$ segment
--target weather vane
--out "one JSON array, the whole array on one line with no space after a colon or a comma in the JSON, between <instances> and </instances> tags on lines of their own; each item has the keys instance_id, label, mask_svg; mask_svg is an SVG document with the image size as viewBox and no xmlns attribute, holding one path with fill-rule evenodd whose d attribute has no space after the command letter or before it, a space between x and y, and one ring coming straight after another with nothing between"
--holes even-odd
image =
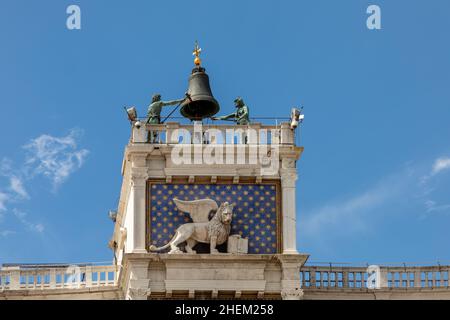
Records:
<instances>
[{"instance_id":1,"label":"weather vane","mask_svg":"<svg viewBox=\"0 0 450 320\"><path fill-rule=\"evenodd\" d=\"M194 63L196 66L200 66L201 62L201 60L199 56L201 52L202 49L198 46L198 41L195 42L195 47L193 51L193 55L195 55Z\"/></svg>"}]
</instances>

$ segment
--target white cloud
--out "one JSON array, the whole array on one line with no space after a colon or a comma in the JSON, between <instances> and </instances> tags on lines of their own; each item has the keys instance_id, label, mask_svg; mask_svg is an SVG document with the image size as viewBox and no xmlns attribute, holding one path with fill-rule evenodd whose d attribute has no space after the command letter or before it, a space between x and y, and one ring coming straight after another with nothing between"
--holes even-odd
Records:
<instances>
[{"instance_id":1,"label":"white cloud","mask_svg":"<svg viewBox=\"0 0 450 320\"><path fill-rule=\"evenodd\" d=\"M427 213L440 212L450 212L450 204L438 204L434 201L430 200L426 200L424 204L425 204L426 210Z\"/></svg>"},{"instance_id":2,"label":"white cloud","mask_svg":"<svg viewBox=\"0 0 450 320\"><path fill-rule=\"evenodd\" d=\"M450 158L446 157L443 157L436 159L433 165L431 174L434 175L435 175L446 169L450 169Z\"/></svg>"},{"instance_id":3,"label":"white cloud","mask_svg":"<svg viewBox=\"0 0 450 320\"><path fill-rule=\"evenodd\" d=\"M35 225L34 224L34 228L37 232L42 233L44 230L45 229L43 224L39 223Z\"/></svg>"},{"instance_id":4,"label":"white cloud","mask_svg":"<svg viewBox=\"0 0 450 320\"><path fill-rule=\"evenodd\" d=\"M6 210L6 203L9 199L10 198L9 195L2 192L0 192L0 212Z\"/></svg>"},{"instance_id":5,"label":"white cloud","mask_svg":"<svg viewBox=\"0 0 450 320\"><path fill-rule=\"evenodd\" d=\"M28 221L26 213L18 210L19 209L14 208L13 211L14 215L18 218L21 223L23 224L29 229L33 231L35 231L39 233L43 233L44 229L45 229L43 224L41 223L34 224L29 221Z\"/></svg>"},{"instance_id":6,"label":"white cloud","mask_svg":"<svg viewBox=\"0 0 450 320\"><path fill-rule=\"evenodd\" d=\"M425 199L424 203L425 209L425 213L435 213L450 212L450 204L439 204L435 201L430 199L430 197L436 188L433 184L433 177L442 172L443 171L450 169L450 157L440 157L435 160L432 166L430 173L425 175L420 178L420 184L423 190L423 196ZM426 214L421 217L426 218Z\"/></svg>"},{"instance_id":7,"label":"white cloud","mask_svg":"<svg viewBox=\"0 0 450 320\"><path fill-rule=\"evenodd\" d=\"M5 177L10 185L0 185L0 218L3 218L4 214L7 210L7 204L16 203L25 199L30 199L30 195L27 191L34 177L38 175L42 175L49 178L53 185L54 190L70 176L74 172L82 166L89 151L85 149L78 148L77 143L82 130L72 130L65 136L59 137L43 134L32 140L23 147L26 151L26 157L24 162L17 166L9 158L2 158L0 161L0 177ZM27 214L14 208L11 212L27 229L39 233L43 233L46 227L41 223L34 223L29 221ZM15 232L8 230L0 230L0 236L5 237Z\"/></svg>"},{"instance_id":8,"label":"white cloud","mask_svg":"<svg viewBox=\"0 0 450 320\"><path fill-rule=\"evenodd\" d=\"M361 215L364 215L366 210L369 210L378 204L382 202L385 195L377 194L377 191L369 191L355 196L340 203L338 202L324 205L316 209L309 213L303 222L304 232L311 233L316 233L321 231L321 229L326 228L333 227L337 225L346 225L352 229L359 229L364 228L364 223L361 219Z\"/></svg>"},{"instance_id":9,"label":"white cloud","mask_svg":"<svg viewBox=\"0 0 450 320\"><path fill-rule=\"evenodd\" d=\"M26 167L33 174L41 174L49 178L52 182L55 188L65 181L71 174L82 166L88 153L87 149L78 149L77 144L77 139L80 134L80 130L72 130L68 135L61 137L56 137L46 134L41 135L35 139L32 139L30 143L23 147L29 152L26 161Z\"/></svg>"},{"instance_id":10,"label":"white cloud","mask_svg":"<svg viewBox=\"0 0 450 320\"><path fill-rule=\"evenodd\" d=\"M435 160L432 166L432 171L425 175L420 173L419 166L414 167L408 164L404 170L386 177L374 185L351 196L338 201L331 201L301 214L300 231L307 237L317 239L326 234L339 234L343 235L358 232L366 232L386 210L393 212L407 212L406 208L417 203L424 205L422 214L417 215L417 219L428 218L430 213L450 213L450 203L438 203L430 199L435 193L437 187L432 185L432 179L434 175L450 168L450 158L440 158Z\"/></svg>"},{"instance_id":11,"label":"white cloud","mask_svg":"<svg viewBox=\"0 0 450 320\"><path fill-rule=\"evenodd\" d=\"M10 188L17 194L22 198L27 199L29 198L29 196L25 188L21 179L15 176L11 176L10 179Z\"/></svg>"},{"instance_id":12,"label":"white cloud","mask_svg":"<svg viewBox=\"0 0 450 320\"><path fill-rule=\"evenodd\" d=\"M325 234L334 234L349 235L356 232L359 233L368 231L380 216L384 214L386 205L394 207L396 202L402 201L412 191L415 186L410 182L414 180L414 174L413 169L409 167L399 173L393 174L380 180L371 187L356 194L338 201L332 201L316 208L307 211L301 215L300 230L305 236L313 238L319 238Z\"/></svg>"},{"instance_id":13,"label":"white cloud","mask_svg":"<svg viewBox=\"0 0 450 320\"><path fill-rule=\"evenodd\" d=\"M6 158L2 158L1 162L0 163L0 175L6 176L11 172L12 168L12 162L10 159Z\"/></svg>"},{"instance_id":14,"label":"white cloud","mask_svg":"<svg viewBox=\"0 0 450 320\"><path fill-rule=\"evenodd\" d=\"M7 230L3 230L1 231L0 232L0 236L5 237L9 236L9 235L17 233L15 231Z\"/></svg>"}]
</instances>

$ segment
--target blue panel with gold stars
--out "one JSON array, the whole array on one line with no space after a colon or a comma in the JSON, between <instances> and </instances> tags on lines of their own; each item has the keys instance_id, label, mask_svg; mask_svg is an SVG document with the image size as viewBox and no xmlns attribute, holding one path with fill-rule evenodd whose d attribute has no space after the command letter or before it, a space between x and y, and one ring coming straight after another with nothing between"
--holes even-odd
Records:
<instances>
[{"instance_id":1,"label":"blue panel with gold stars","mask_svg":"<svg viewBox=\"0 0 450 320\"><path fill-rule=\"evenodd\" d=\"M185 223L192 222L188 213L180 212L172 200L174 198L188 201L209 198L214 200L219 204L226 201L234 205L231 234L238 234L249 240L248 253L267 254L277 253L279 247L277 209L277 184L169 184L152 182L149 186L149 205L150 244L161 246L170 241L174 235L176 228Z\"/></svg>"}]
</instances>

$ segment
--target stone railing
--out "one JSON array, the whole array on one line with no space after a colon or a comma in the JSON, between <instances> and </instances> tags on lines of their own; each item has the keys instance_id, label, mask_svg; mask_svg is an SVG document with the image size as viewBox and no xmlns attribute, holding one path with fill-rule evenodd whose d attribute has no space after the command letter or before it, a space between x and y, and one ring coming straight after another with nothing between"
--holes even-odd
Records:
<instances>
[{"instance_id":1,"label":"stone railing","mask_svg":"<svg viewBox=\"0 0 450 320\"><path fill-rule=\"evenodd\" d=\"M133 122L132 129L131 143L173 144L271 144L292 145L295 143L294 130L290 128L289 123L281 123L278 125L263 125L260 123L253 123L249 125L230 125L192 124L188 125L175 122L169 122L162 124L147 124L139 122Z\"/></svg>"},{"instance_id":2,"label":"stone railing","mask_svg":"<svg viewBox=\"0 0 450 320\"><path fill-rule=\"evenodd\" d=\"M394 267L388 266L380 266L378 270L380 288L398 289L415 288L426 288L430 289L441 288L449 288L449 280L450 266L398 266ZM348 267L326 266L303 266L301 272L301 281L303 289L366 289L369 275L367 267Z\"/></svg>"},{"instance_id":3,"label":"stone railing","mask_svg":"<svg viewBox=\"0 0 450 320\"><path fill-rule=\"evenodd\" d=\"M117 266L88 266L50 267L42 266L30 268L28 267L3 267L0 271L0 291L7 290L29 290L52 289L74 289L100 287L113 286L117 286Z\"/></svg>"}]
</instances>

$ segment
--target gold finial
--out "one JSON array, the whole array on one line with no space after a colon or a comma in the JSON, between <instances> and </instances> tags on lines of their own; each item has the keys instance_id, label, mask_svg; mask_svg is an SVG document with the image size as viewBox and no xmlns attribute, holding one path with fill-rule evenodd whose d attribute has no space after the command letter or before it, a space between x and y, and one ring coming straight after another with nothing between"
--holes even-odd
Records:
<instances>
[{"instance_id":1,"label":"gold finial","mask_svg":"<svg viewBox=\"0 0 450 320\"><path fill-rule=\"evenodd\" d=\"M200 66L201 62L201 60L199 56L201 52L201 48L198 45L198 41L195 42L195 47L193 53L193 55L195 55L194 63L196 66Z\"/></svg>"}]
</instances>

